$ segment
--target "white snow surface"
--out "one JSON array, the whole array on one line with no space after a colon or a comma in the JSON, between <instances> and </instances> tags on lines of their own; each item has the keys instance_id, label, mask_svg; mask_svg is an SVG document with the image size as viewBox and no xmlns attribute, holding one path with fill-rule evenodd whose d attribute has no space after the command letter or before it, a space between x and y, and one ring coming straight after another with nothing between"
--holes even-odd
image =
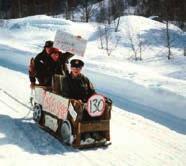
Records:
<instances>
[{"instance_id":1,"label":"white snow surface","mask_svg":"<svg viewBox=\"0 0 186 166\"><path fill-rule=\"evenodd\" d=\"M99 48L99 38L96 23L77 23L57 18L42 15L23 18L19 19L7 20L0 30L0 120L0 165L7 166L40 164L41 165L77 165L77 163L84 165L122 165L178 165L182 166L186 165L186 57L183 56L183 48L185 44L185 35L180 29L172 25L170 26L171 37L174 38L172 52L173 58L167 61L166 54L165 40L163 35L165 30L165 24L142 17L136 16L131 16L121 17L119 31L115 32L111 27L110 31L112 44L114 45L114 41L120 38L117 48L113 50L112 55L108 56L105 52ZM80 57L85 61L85 66L83 72L88 76L95 86L97 91L104 94L113 100L113 107L111 123L111 137L112 145L107 148L99 148L87 150L78 150L63 145L54 138L38 127L31 119L32 115L28 108L23 105L24 102L27 106L30 93L27 71L27 66L30 58L34 56L41 51L45 41L54 39L55 33L59 29L75 35L80 35L88 40L86 52L84 57ZM135 61L131 59L132 52L130 43L127 33L130 28L134 37L140 34L145 44L145 48L143 54L143 61Z\"/></svg>"},{"instance_id":2,"label":"white snow surface","mask_svg":"<svg viewBox=\"0 0 186 166\"><path fill-rule=\"evenodd\" d=\"M0 72L1 78L0 83L1 87L0 92L0 159L0 165L9 166L41 165L46 166L77 165L78 163L83 166L106 165L117 165L115 166L132 165L146 166L153 165L173 165L184 166L186 163L186 125L185 121L163 115L151 114L146 117L120 109L114 106L113 108L111 122L111 138L112 144L106 148L96 148L85 150L74 149L63 145L50 135L38 127L32 120L32 112L22 104L28 105L29 92L29 83L27 75L4 68L0 66Z\"/></svg>"}]
</instances>

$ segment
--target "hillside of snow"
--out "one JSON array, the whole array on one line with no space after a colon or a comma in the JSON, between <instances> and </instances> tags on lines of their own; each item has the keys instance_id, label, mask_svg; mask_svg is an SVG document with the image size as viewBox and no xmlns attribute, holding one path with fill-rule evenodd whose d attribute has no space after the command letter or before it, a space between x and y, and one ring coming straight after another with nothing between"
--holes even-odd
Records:
<instances>
[{"instance_id":1,"label":"hillside of snow","mask_svg":"<svg viewBox=\"0 0 186 166\"><path fill-rule=\"evenodd\" d=\"M97 90L113 98L114 103L122 108L125 108L128 100L129 100L136 104L140 104L143 106L147 106L156 110L170 114L186 120L186 71L186 57L183 56L183 47L186 41L183 32L178 28L172 25L170 27L170 35L172 40L172 52L173 58L170 60L167 59L167 50L165 40L165 24L142 17L136 16L125 16L120 18L120 24L118 32L114 32L113 24L109 27L110 46L113 50L110 56L107 55L105 50L100 49L100 38L98 26L102 27L101 31L104 31L104 26L93 23L76 23L62 19L42 15L40 16L35 16L9 20L5 20L3 25L0 30L0 65L15 70L27 73L27 66L30 58L34 56L41 51L46 40L54 40L55 33L59 29L75 35L79 35L88 40L87 48L84 57L82 57L86 64L84 71L95 85ZM140 40L143 41L142 61L134 61L129 34L133 35L133 40L134 44L138 45L138 37L140 33ZM119 41L116 48L113 47L119 38Z\"/></svg>"}]
</instances>

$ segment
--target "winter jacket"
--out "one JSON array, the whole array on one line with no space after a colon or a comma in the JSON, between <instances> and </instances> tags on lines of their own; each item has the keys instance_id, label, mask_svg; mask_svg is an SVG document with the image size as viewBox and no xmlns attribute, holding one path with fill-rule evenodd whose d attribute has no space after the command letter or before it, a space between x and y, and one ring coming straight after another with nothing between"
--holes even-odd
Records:
<instances>
[{"instance_id":1,"label":"winter jacket","mask_svg":"<svg viewBox=\"0 0 186 166\"><path fill-rule=\"evenodd\" d=\"M86 102L90 96L92 96L95 92L95 90L92 84L87 77L82 74L75 78L72 77L72 74L68 74L63 80L62 91L62 96L65 97L78 100L83 100L81 101Z\"/></svg>"},{"instance_id":2,"label":"winter jacket","mask_svg":"<svg viewBox=\"0 0 186 166\"><path fill-rule=\"evenodd\" d=\"M60 51L60 57L58 61L56 62L54 62L50 56L44 50L36 56L34 60L34 65L32 65L34 69L35 73L33 74L29 68L29 76L31 83L35 83L36 79L35 79L36 77L40 85L47 86L51 86L52 80L52 76L55 74L61 74L65 75L69 73L67 67L68 59L73 56L73 54L66 52L68 53L61 53Z\"/></svg>"}]
</instances>

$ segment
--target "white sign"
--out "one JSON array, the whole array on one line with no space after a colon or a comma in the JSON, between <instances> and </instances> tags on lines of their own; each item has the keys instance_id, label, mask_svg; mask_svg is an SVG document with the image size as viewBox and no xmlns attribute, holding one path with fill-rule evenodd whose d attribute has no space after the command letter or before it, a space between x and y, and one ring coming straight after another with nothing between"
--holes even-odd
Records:
<instances>
[{"instance_id":1,"label":"white sign","mask_svg":"<svg viewBox=\"0 0 186 166\"><path fill-rule=\"evenodd\" d=\"M83 56L86 48L87 40L84 39L79 36L74 36L70 34L63 31L58 30L56 33L54 43L54 47L58 48L65 52L70 52L77 55L82 56Z\"/></svg>"},{"instance_id":2,"label":"white sign","mask_svg":"<svg viewBox=\"0 0 186 166\"><path fill-rule=\"evenodd\" d=\"M42 106L43 106L43 110L52 114L58 117L59 119L66 120L68 112L68 104L69 100L62 97L49 92L46 92L45 94Z\"/></svg>"},{"instance_id":3,"label":"white sign","mask_svg":"<svg viewBox=\"0 0 186 166\"><path fill-rule=\"evenodd\" d=\"M92 96L88 99L87 106L87 110L90 116L92 117L101 116L103 113L105 109L105 97L101 95L97 94L96 94Z\"/></svg>"}]
</instances>

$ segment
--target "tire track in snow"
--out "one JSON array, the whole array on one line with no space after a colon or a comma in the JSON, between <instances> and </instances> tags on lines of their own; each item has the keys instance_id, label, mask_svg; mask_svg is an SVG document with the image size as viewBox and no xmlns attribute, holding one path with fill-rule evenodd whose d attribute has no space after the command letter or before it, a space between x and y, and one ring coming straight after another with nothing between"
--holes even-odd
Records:
<instances>
[{"instance_id":1,"label":"tire track in snow","mask_svg":"<svg viewBox=\"0 0 186 166\"><path fill-rule=\"evenodd\" d=\"M8 92L0 88L0 92L1 91L12 99L16 101L16 102L29 109L31 109L31 107L30 107L23 102L18 99Z\"/></svg>"}]
</instances>

